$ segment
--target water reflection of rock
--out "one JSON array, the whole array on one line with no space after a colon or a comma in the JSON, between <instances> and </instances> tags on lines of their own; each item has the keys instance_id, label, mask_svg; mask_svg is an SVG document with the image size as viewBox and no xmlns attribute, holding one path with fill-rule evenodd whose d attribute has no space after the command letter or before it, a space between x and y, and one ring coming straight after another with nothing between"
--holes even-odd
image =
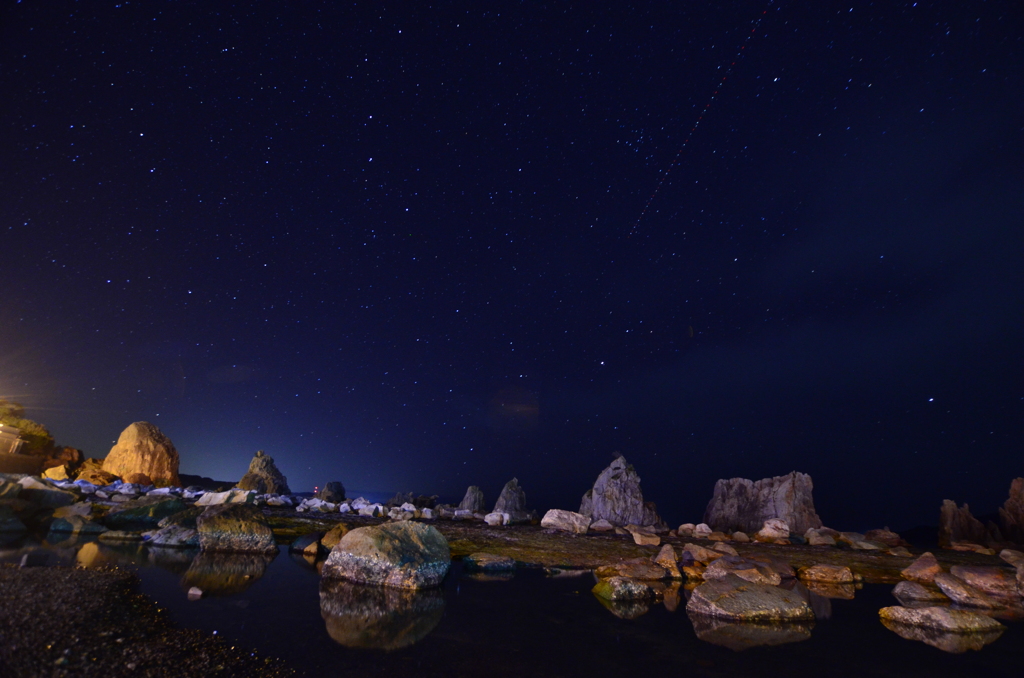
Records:
<instances>
[{"instance_id":1,"label":"water reflection of rock","mask_svg":"<svg viewBox=\"0 0 1024 678\"><path fill-rule=\"evenodd\" d=\"M76 553L75 559L78 566L88 568L95 568L107 566L140 565L146 564L147 560L145 548L141 543L127 543L110 546L94 541L81 544Z\"/></svg>"},{"instance_id":2,"label":"water reflection of rock","mask_svg":"<svg viewBox=\"0 0 1024 678\"><path fill-rule=\"evenodd\" d=\"M266 554L237 553L200 552L193 560L181 579L181 588L187 592L192 586L197 587L203 591L204 596L228 596L243 592L263 576L269 563L273 560L274 556Z\"/></svg>"},{"instance_id":3,"label":"water reflection of rock","mask_svg":"<svg viewBox=\"0 0 1024 678\"><path fill-rule=\"evenodd\" d=\"M328 634L338 643L346 647L391 650L409 646L423 639L437 626L444 614L444 597L437 589L414 590L368 586L335 579L322 580L320 590L321 612Z\"/></svg>"},{"instance_id":4,"label":"water reflection of rock","mask_svg":"<svg viewBox=\"0 0 1024 678\"><path fill-rule=\"evenodd\" d=\"M737 622L703 615L688 613L697 636L701 640L736 651L740 651L759 646L774 646L804 641L810 639L814 622L789 622L765 623Z\"/></svg>"},{"instance_id":5,"label":"water reflection of rock","mask_svg":"<svg viewBox=\"0 0 1024 678\"><path fill-rule=\"evenodd\" d=\"M957 654L972 650L981 650L984 646L993 642L1001 636L1006 627L984 632L959 633L899 623L890 620L882 619L882 624L891 631L905 639L920 641L946 652Z\"/></svg>"},{"instance_id":6,"label":"water reflection of rock","mask_svg":"<svg viewBox=\"0 0 1024 678\"><path fill-rule=\"evenodd\" d=\"M856 590L855 584L849 583L816 582L809 581L804 583L809 591L824 598L835 599L853 600L855 598Z\"/></svg>"},{"instance_id":7,"label":"water reflection of rock","mask_svg":"<svg viewBox=\"0 0 1024 678\"><path fill-rule=\"evenodd\" d=\"M148 550L148 564L152 565L182 576L189 568L199 553L199 549L166 548L150 546Z\"/></svg>"},{"instance_id":8,"label":"water reflection of rock","mask_svg":"<svg viewBox=\"0 0 1024 678\"><path fill-rule=\"evenodd\" d=\"M609 600L600 596L595 596L595 599L616 616L620 618L629 620L637 618L647 613L651 607L651 600L635 600L615 601Z\"/></svg>"}]
</instances>

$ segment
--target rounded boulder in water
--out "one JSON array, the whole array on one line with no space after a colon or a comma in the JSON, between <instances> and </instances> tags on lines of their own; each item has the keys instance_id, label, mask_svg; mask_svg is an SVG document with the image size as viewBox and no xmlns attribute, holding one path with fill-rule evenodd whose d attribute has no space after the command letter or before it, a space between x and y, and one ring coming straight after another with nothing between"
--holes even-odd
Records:
<instances>
[{"instance_id":1,"label":"rounded boulder in water","mask_svg":"<svg viewBox=\"0 0 1024 678\"><path fill-rule=\"evenodd\" d=\"M434 527L415 522L405 521L351 530L335 545L323 567L322 574L323 578L340 578L365 584L414 589L427 588L439 585L448 571L451 562L449 546L443 535Z\"/></svg>"}]
</instances>

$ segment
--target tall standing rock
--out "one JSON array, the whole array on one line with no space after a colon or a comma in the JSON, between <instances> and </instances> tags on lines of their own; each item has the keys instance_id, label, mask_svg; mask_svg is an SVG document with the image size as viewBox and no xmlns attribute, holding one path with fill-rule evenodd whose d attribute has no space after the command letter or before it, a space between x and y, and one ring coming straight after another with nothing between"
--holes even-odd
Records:
<instances>
[{"instance_id":1,"label":"tall standing rock","mask_svg":"<svg viewBox=\"0 0 1024 678\"><path fill-rule=\"evenodd\" d=\"M468 510L474 512L483 512L485 509L485 498L481 489L477 486L469 486L463 499L458 506L458 510Z\"/></svg>"},{"instance_id":2,"label":"tall standing rock","mask_svg":"<svg viewBox=\"0 0 1024 678\"><path fill-rule=\"evenodd\" d=\"M123 431L103 462L102 470L122 478L137 473L145 474L157 485L181 486L181 482L178 475L179 455L171 441L153 424L146 422L134 422Z\"/></svg>"},{"instance_id":3,"label":"tall standing rock","mask_svg":"<svg viewBox=\"0 0 1024 678\"><path fill-rule=\"evenodd\" d=\"M726 532L742 531L748 533L758 532L768 519L779 519L785 521L792 531L802 535L810 528L820 528L823 524L814 507L812 478L808 475L794 471L787 475L753 481L741 478L721 479L717 481L712 498L705 512L704 521L715 530Z\"/></svg>"},{"instance_id":4,"label":"tall standing rock","mask_svg":"<svg viewBox=\"0 0 1024 678\"><path fill-rule=\"evenodd\" d=\"M1017 544L1024 544L1024 478L1017 478L1012 481L1008 499L999 510L1000 519L1002 524L1002 533L1005 538Z\"/></svg>"},{"instance_id":5,"label":"tall standing rock","mask_svg":"<svg viewBox=\"0 0 1024 678\"><path fill-rule=\"evenodd\" d=\"M653 502L645 502L640 486L640 478L633 467L620 455L606 468L600 473L592 488L583 497L579 513L594 521L603 519L616 526L622 527L631 524L644 526L659 525L662 521Z\"/></svg>"},{"instance_id":6,"label":"tall standing rock","mask_svg":"<svg viewBox=\"0 0 1024 678\"><path fill-rule=\"evenodd\" d=\"M980 544L987 543L987 533L984 525L971 514L968 503L959 508L954 501L944 500L940 510L940 522L938 536L938 545L942 548L949 548L953 542L965 541Z\"/></svg>"},{"instance_id":7,"label":"tall standing rock","mask_svg":"<svg viewBox=\"0 0 1024 678\"><path fill-rule=\"evenodd\" d=\"M250 463L248 471L235 487L245 490L252 490L262 494L291 494L290 490L287 484L287 479L277 468L273 459L263 451L258 450Z\"/></svg>"},{"instance_id":8,"label":"tall standing rock","mask_svg":"<svg viewBox=\"0 0 1024 678\"><path fill-rule=\"evenodd\" d=\"M493 513L507 513L513 521L520 521L530 519L530 514L526 509L526 499L524 490L519 485L516 477L506 483L495 505Z\"/></svg>"},{"instance_id":9,"label":"tall standing rock","mask_svg":"<svg viewBox=\"0 0 1024 678\"><path fill-rule=\"evenodd\" d=\"M315 495L321 500L333 503L340 503L346 499L346 492L343 484L339 481L330 481Z\"/></svg>"}]
</instances>

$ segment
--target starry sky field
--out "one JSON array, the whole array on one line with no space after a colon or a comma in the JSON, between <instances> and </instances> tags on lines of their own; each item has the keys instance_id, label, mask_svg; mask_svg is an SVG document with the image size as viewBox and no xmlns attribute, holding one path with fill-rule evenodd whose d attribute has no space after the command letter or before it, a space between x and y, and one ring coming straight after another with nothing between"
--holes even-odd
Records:
<instances>
[{"instance_id":1,"label":"starry sky field","mask_svg":"<svg viewBox=\"0 0 1024 678\"><path fill-rule=\"evenodd\" d=\"M845 530L935 524L942 498L969 502L976 513L993 512L1024 467L1024 12L1019 1L614 3L52 2L7 0L0 7L0 393L21 403L63 443L101 457L131 421L151 420L175 441L184 472L237 480L258 448L272 455L297 492L336 479L352 491L415 491L457 501L470 483L480 485L491 502L505 481L518 476L533 508L573 508L616 450L626 455L669 524L700 520L716 478L810 472L824 523Z\"/></svg>"}]
</instances>

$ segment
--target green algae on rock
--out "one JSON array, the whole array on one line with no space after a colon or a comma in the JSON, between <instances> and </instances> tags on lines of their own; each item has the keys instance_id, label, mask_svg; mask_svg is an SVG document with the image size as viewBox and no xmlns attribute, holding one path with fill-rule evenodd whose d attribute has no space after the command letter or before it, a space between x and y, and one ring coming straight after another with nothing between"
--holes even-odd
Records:
<instances>
[{"instance_id":1,"label":"green algae on rock","mask_svg":"<svg viewBox=\"0 0 1024 678\"><path fill-rule=\"evenodd\" d=\"M332 550L323 567L322 574L324 578L340 578L361 583L413 589L426 588L439 585L449 570L451 559L449 545L443 535L433 527L422 523L404 521L354 529L348 532Z\"/></svg>"}]
</instances>

